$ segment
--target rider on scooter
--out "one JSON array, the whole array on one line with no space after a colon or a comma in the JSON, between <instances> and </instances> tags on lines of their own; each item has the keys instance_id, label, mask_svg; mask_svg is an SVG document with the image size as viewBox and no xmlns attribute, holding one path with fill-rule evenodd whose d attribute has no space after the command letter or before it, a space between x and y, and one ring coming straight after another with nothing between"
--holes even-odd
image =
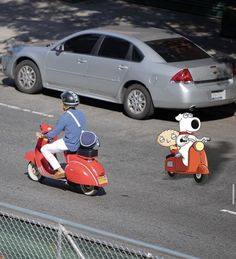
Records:
<instances>
[{"instance_id":1,"label":"rider on scooter","mask_svg":"<svg viewBox=\"0 0 236 259\"><path fill-rule=\"evenodd\" d=\"M71 91L66 91L61 94L61 98L63 105L63 110L64 112L59 118L54 129L48 133L43 135L42 133L35 133L38 138L42 137L47 139L48 137L49 143L45 145L40 149L42 153L52 167L55 172L54 177L56 179L65 177L65 173L57 159L54 155L56 153L63 152L68 150L73 152L78 150L80 143L80 136L83 129L85 129L86 121L84 113L76 108L79 104L79 98L77 94ZM51 143L50 142L53 138L62 132L63 130L65 133L64 137L55 141Z\"/></svg>"}]
</instances>

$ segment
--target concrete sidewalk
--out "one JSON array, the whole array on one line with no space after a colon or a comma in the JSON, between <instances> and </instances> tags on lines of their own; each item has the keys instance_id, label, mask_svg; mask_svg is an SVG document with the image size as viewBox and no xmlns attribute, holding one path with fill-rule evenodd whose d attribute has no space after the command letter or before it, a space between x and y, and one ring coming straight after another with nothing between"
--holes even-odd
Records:
<instances>
[{"instance_id":1,"label":"concrete sidewalk","mask_svg":"<svg viewBox=\"0 0 236 259\"><path fill-rule=\"evenodd\" d=\"M186 36L205 49L211 54L219 56L226 56L229 58L236 59L236 40L224 38L220 36L220 32L221 20L214 18L209 18L198 16L162 9L133 4L125 1L105 0L98 4L97 0L92 0L82 1L76 4L71 4L67 2L58 0L52 1L6 0L2 0L0 4L0 55L5 52L7 47L6 41L14 37L18 41L30 42L53 41L59 39L69 34L83 29L112 24L115 25L124 24L132 26L157 27L171 30Z\"/></svg>"}]
</instances>

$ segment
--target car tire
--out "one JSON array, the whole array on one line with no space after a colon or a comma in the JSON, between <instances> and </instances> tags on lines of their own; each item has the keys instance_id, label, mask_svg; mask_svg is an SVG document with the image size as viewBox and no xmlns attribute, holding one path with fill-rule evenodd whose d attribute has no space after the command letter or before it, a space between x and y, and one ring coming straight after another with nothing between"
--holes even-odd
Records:
<instances>
[{"instance_id":1,"label":"car tire","mask_svg":"<svg viewBox=\"0 0 236 259\"><path fill-rule=\"evenodd\" d=\"M151 97L149 93L145 87L139 84L134 84L130 86L129 86L125 93L124 98L124 102L123 104L125 113L130 117L134 119L140 120L150 118L154 113L154 108Z\"/></svg>"},{"instance_id":2,"label":"car tire","mask_svg":"<svg viewBox=\"0 0 236 259\"><path fill-rule=\"evenodd\" d=\"M36 64L30 60L25 60L21 62L16 66L15 75L15 79L16 87L19 91L30 94L34 94L40 92L42 89L42 84L40 72Z\"/></svg>"}]
</instances>

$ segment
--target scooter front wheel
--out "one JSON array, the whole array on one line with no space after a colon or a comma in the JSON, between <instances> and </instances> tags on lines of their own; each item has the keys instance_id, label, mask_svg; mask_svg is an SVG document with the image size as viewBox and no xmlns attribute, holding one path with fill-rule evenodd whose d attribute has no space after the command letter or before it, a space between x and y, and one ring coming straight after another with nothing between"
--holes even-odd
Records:
<instances>
[{"instance_id":1,"label":"scooter front wheel","mask_svg":"<svg viewBox=\"0 0 236 259\"><path fill-rule=\"evenodd\" d=\"M83 193L88 196L93 196L97 194L99 188L97 186L81 185L80 186L80 187Z\"/></svg>"},{"instance_id":2,"label":"scooter front wheel","mask_svg":"<svg viewBox=\"0 0 236 259\"><path fill-rule=\"evenodd\" d=\"M38 181L42 179L43 177L40 173L35 165L31 162L29 162L28 165L27 169L29 178L34 181Z\"/></svg>"},{"instance_id":3,"label":"scooter front wheel","mask_svg":"<svg viewBox=\"0 0 236 259\"><path fill-rule=\"evenodd\" d=\"M204 181L205 179L206 181L207 175L205 174L194 174L194 178L197 183L200 183Z\"/></svg>"}]
</instances>

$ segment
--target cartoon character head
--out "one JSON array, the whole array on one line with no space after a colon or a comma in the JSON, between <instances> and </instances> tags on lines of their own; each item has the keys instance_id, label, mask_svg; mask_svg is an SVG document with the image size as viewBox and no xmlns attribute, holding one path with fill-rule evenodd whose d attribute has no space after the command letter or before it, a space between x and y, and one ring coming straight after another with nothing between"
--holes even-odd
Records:
<instances>
[{"instance_id":1,"label":"cartoon character head","mask_svg":"<svg viewBox=\"0 0 236 259\"><path fill-rule=\"evenodd\" d=\"M157 138L157 143L161 145L161 146L168 147L175 145L176 145L176 140L179 134L179 132L174 130L168 129L170 130L166 130L160 133Z\"/></svg>"},{"instance_id":2,"label":"cartoon character head","mask_svg":"<svg viewBox=\"0 0 236 259\"><path fill-rule=\"evenodd\" d=\"M184 114L180 114L174 118L178 121L179 121L180 132L187 132L191 133L199 130L201 126L201 122L200 122L199 118L195 117L194 118L192 113L182 113Z\"/></svg>"}]
</instances>

